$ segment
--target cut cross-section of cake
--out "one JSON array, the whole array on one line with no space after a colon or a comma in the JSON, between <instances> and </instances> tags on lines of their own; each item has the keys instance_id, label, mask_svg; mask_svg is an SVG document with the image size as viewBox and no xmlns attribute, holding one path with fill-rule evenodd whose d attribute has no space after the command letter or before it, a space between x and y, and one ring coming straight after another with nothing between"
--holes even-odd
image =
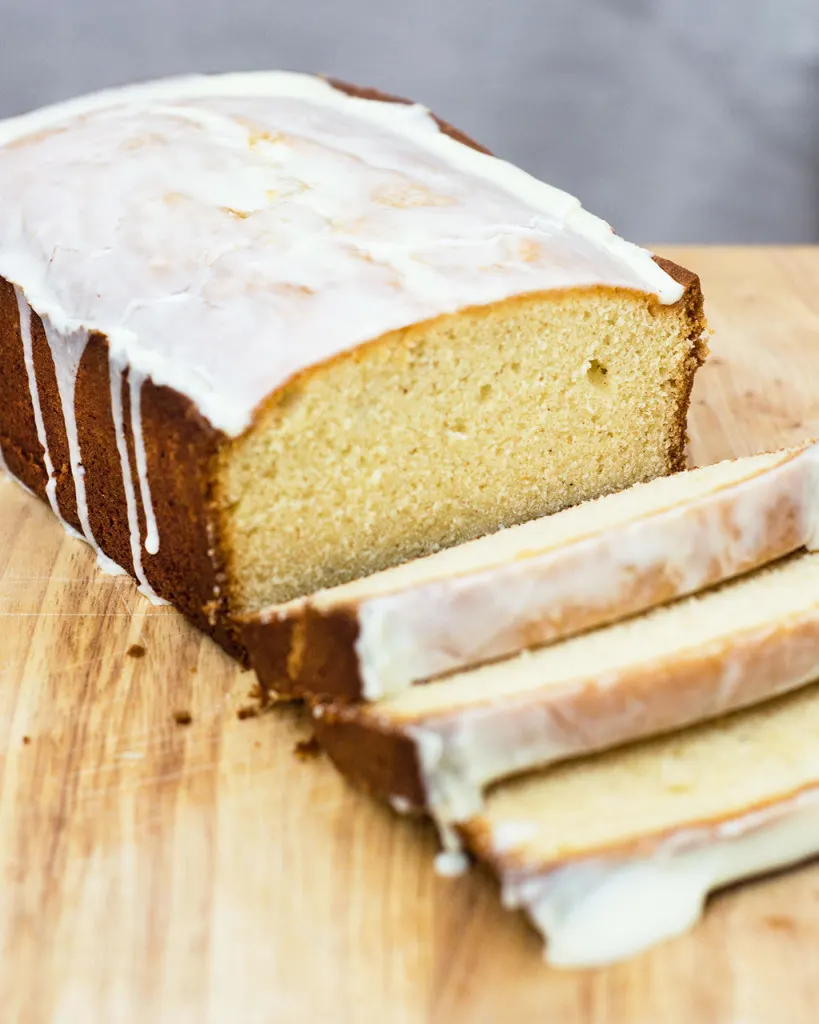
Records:
<instances>
[{"instance_id":1,"label":"cut cross-section of cake","mask_svg":"<svg viewBox=\"0 0 819 1024\"><path fill-rule=\"evenodd\" d=\"M448 826L478 813L486 786L505 777L709 719L801 686L819 676L819 555L802 552L703 593L543 649L404 691L394 698L371 704L314 707L318 737L336 764L352 780L405 806L429 809L448 838Z\"/></svg>"},{"instance_id":2,"label":"cut cross-section of cake","mask_svg":"<svg viewBox=\"0 0 819 1024\"><path fill-rule=\"evenodd\" d=\"M487 153L422 108L306 75L256 73L179 79L109 91L0 123L0 445L6 467L95 548L103 566L131 571L146 594L170 600L237 654L242 650L231 616L332 586L683 467L686 413L694 372L704 356L702 299L696 276L620 239L572 198Z\"/></svg>"},{"instance_id":3,"label":"cut cross-section of cake","mask_svg":"<svg viewBox=\"0 0 819 1024\"><path fill-rule=\"evenodd\" d=\"M524 908L546 938L546 959L560 966L588 966L620 960L690 928L699 917L708 893L732 882L794 864L819 854L819 688L812 686L773 702L681 733L638 744L503 783L490 791L484 811L462 828L467 844L500 875L506 906Z\"/></svg>"},{"instance_id":4,"label":"cut cross-section of cake","mask_svg":"<svg viewBox=\"0 0 819 1024\"><path fill-rule=\"evenodd\" d=\"M699 590L755 568L807 544L819 521L819 448L805 447L730 461L652 481L492 535L247 617L242 635L261 683L279 695L372 700L397 694L411 684L449 674L563 638Z\"/></svg>"}]
</instances>

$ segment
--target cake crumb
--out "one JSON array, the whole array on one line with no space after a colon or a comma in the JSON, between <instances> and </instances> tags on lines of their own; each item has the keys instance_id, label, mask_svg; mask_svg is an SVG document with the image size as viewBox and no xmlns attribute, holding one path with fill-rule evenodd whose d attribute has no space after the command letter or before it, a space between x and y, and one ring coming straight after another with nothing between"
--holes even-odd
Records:
<instances>
[{"instance_id":1,"label":"cake crumb","mask_svg":"<svg viewBox=\"0 0 819 1024\"><path fill-rule=\"evenodd\" d=\"M22 741L23 745L29 745L31 742L31 737L27 735L22 736Z\"/></svg>"},{"instance_id":2,"label":"cake crumb","mask_svg":"<svg viewBox=\"0 0 819 1024\"><path fill-rule=\"evenodd\" d=\"M238 719L243 720L254 717L257 717L259 713L259 708L255 705L246 705L239 708L236 713Z\"/></svg>"},{"instance_id":3,"label":"cake crumb","mask_svg":"<svg viewBox=\"0 0 819 1024\"><path fill-rule=\"evenodd\" d=\"M138 659L143 658L146 653L146 648L140 644L132 644L127 651L127 656Z\"/></svg>"},{"instance_id":4,"label":"cake crumb","mask_svg":"<svg viewBox=\"0 0 819 1024\"><path fill-rule=\"evenodd\" d=\"M191 724L193 719L190 711L186 710L177 710L173 712L173 720L177 725L184 726Z\"/></svg>"},{"instance_id":5,"label":"cake crumb","mask_svg":"<svg viewBox=\"0 0 819 1024\"><path fill-rule=\"evenodd\" d=\"M248 699L258 701L260 710L266 710L270 704L275 703L275 695L269 690L261 686L258 681L249 688L247 695Z\"/></svg>"},{"instance_id":6,"label":"cake crumb","mask_svg":"<svg viewBox=\"0 0 819 1024\"><path fill-rule=\"evenodd\" d=\"M301 760L310 760L316 758L321 752L321 747L315 735L306 740L299 741L295 746L294 751L297 758Z\"/></svg>"}]
</instances>

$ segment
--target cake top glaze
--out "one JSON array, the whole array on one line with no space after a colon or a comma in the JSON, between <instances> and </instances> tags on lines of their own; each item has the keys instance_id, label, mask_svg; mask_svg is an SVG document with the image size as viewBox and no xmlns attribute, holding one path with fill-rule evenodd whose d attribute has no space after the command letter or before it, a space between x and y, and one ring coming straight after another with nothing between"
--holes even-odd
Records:
<instances>
[{"instance_id":1,"label":"cake top glaze","mask_svg":"<svg viewBox=\"0 0 819 1024\"><path fill-rule=\"evenodd\" d=\"M606 223L583 210L575 198L446 135L424 107L352 97L319 77L272 72L181 78L110 90L0 122L0 275L17 286L54 332L98 331L108 336L113 360L188 396L213 426L235 437L247 428L259 403L294 375L386 332L467 307L488 304L528 292L598 285L626 287L654 294L665 304L677 302L684 289L653 261L650 253L617 237Z\"/></svg>"}]
</instances>

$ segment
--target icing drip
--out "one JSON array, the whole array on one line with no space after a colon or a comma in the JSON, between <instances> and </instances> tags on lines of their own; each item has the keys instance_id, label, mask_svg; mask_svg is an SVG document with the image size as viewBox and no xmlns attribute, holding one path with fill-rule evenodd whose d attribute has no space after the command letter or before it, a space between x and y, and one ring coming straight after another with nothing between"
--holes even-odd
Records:
<instances>
[{"instance_id":1,"label":"icing drip","mask_svg":"<svg viewBox=\"0 0 819 1024\"><path fill-rule=\"evenodd\" d=\"M456 851L441 851L435 856L434 867L436 874L442 877L457 877L463 874L468 870L469 864L468 858L464 853Z\"/></svg>"},{"instance_id":2,"label":"icing drip","mask_svg":"<svg viewBox=\"0 0 819 1024\"><path fill-rule=\"evenodd\" d=\"M57 332L45 316L42 320L52 357L62 408L68 446L70 466L75 487L77 511L82 528L83 537L95 550L98 566L103 571L112 575L123 575L125 571L102 551L96 541L90 524L85 483L85 469L82 464L76 416L75 397L76 382L79 365L89 339L89 333L82 328L64 333Z\"/></svg>"},{"instance_id":3,"label":"icing drip","mask_svg":"<svg viewBox=\"0 0 819 1024\"><path fill-rule=\"evenodd\" d=\"M139 519L130 461L125 434L122 392L122 374L112 361L109 361L112 415L114 423L117 447L120 458L126 501L126 506L130 537L130 545L135 574L139 585L140 592L153 604L163 604L167 603L156 594L148 580L142 564ZM133 390L131 400L133 409Z\"/></svg>"},{"instance_id":4,"label":"icing drip","mask_svg":"<svg viewBox=\"0 0 819 1024\"><path fill-rule=\"evenodd\" d=\"M38 439L43 451L43 458L47 476L46 493L50 506L68 533L75 537L80 537L76 530L66 522L61 513L56 492L57 484L49 449L48 442L39 396L39 389L33 359L33 345L31 327L31 309L20 287L14 287L18 308L20 329L24 358Z\"/></svg>"},{"instance_id":5,"label":"icing drip","mask_svg":"<svg viewBox=\"0 0 819 1024\"><path fill-rule=\"evenodd\" d=\"M131 421L135 449L137 470L141 497L146 523L145 550L150 554L156 554L159 549L159 536L152 499L148 474L146 452L142 425L141 402L141 390L145 377L132 369L129 375Z\"/></svg>"}]
</instances>

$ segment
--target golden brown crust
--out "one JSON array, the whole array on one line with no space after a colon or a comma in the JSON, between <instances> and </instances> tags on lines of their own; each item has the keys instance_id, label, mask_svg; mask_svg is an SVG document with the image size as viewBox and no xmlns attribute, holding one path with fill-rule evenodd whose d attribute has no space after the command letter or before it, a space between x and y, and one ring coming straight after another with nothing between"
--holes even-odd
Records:
<instances>
[{"instance_id":1,"label":"golden brown crust","mask_svg":"<svg viewBox=\"0 0 819 1024\"><path fill-rule=\"evenodd\" d=\"M686 293L680 301L685 301L686 295L691 295L701 294L700 280L697 274L655 253L652 257L653 261L679 284L684 287Z\"/></svg>"},{"instance_id":2,"label":"golden brown crust","mask_svg":"<svg viewBox=\"0 0 819 1024\"><path fill-rule=\"evenodd\" d=\"M686 370L676 382L676 409L674 415L674 422L668 454L669 464L674 472L684 469L686 464L687 428L687 418L696 371L704 363L708 353L706 338L707 324L704 313L703 297L698 275L664 258L654 255L653 259L661 268L686 289L680 301L684 304L687 319L691 326L688 338L691 347Z\"/></svg>"},{"instance_id":3,"label":"golden brown crust","mask_svg":"<svg viewBox=\"0 0 819 1024\"><path fill-rule=\"evenodd\" d=\"M346 94L357 98L368 99L383 102L391 102L406 105L412 105L414 101L409 99L388 94L373 88L356 86L328 76L326 80L336 89ZM441 131L463 144L480 152L490 155L490 151L436 115L430 112Z\"/></svg>"},{"instance_id":4,"label":"golden brown crust","mask_svg":"<svg viewBox=\"0 0 819 1024\"><path fill-rule=\"evenodd\" d=\"M360 697L362 686L355 646L359 630L355 609L336 608L326 615L304 602L293 615L268 619L257 614L237 617L243 646L252 654L252 664L263 690L294 698L324 697L330 700L351 701Z\"/></svg>"},{"instance_id":5,"label":"golden brown crust","mask_svg":"<svg viewBox=\"0 0 819 1024\"><path fill-rule=\"evenodd\" d=\"M3 368L0 374L0 446L10 471L35 494L45 501L46 474L36 428L32 403L29 393L20 333L16 299L14 289L0 277L0 364Z\"/></svg>"}]
</instances>

